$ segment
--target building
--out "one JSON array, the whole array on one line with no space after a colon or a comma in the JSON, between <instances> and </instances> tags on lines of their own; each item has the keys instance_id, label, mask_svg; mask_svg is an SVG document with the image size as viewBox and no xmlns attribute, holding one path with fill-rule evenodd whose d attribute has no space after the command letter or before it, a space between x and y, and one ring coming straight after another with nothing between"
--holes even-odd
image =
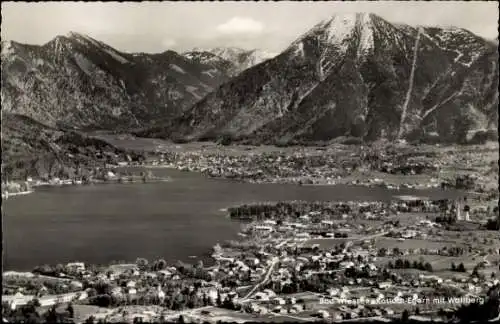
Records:
<instances>
[{"instance_id":1,"label":"building","mask_svg":"<svg viewBox=\"0 0 500 324\"><path fill-rule=\"evenodd\" d=\"M30 301L34 299L34 296L26 296L19 292L14 295L6 295L2 296L2 303L7 302L5 303L9 304L12 310L15 310L17 307L26 305Z\"/></svg>"},{"instance_id":2,"label":"building","mask_svg":"<svg viewBox=\"0 0 500 324\"><path fill-rule=\"evenodd\" d=\"M461 209L461 204L459 200L457 200L455 204L456 212L456 220L458 221L462 220Z\"/></svg>"},{"instance_id":3,"label":"building","mask_svg":"<svg viewBox=\"0 0 500 324\"><path fill-rule=\"evenodd\" d=\"M158 284L157 291L157 296L161 302L162 301L165 299L165 294L161 288L160 284L159 286Z\"/></svg>"},{"instance_id":4,"label":"building","mask_svg":"<svg viewBox=\"0 0 500 324\"><path fill-rule=\"evenodd\" d=\"M66 266L67 268L72 270L75 271L84 271L85 269L85 264L82 262L71 262L73 263L68 263Z\"/></svg>"}]
</instances>

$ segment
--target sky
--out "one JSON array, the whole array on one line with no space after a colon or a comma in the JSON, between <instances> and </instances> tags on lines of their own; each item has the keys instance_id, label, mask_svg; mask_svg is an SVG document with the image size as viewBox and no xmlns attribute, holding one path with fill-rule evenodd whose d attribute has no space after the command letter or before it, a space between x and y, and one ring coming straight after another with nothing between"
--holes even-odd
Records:
<instances>
[{"instance_id":1,"label":"sky","mask_svg":"<svg viewBox=\"0 0 500 324\"><path fill-rule=\"evenodd\" d=\"M227 47L231 46L249 49L259 48L271 52L279 52L317 23L335 14L359 12L370 12L378 15L391 22L428 26L454 26L467 29L490 40L498 39L498 1L374 1L338 2L334 1L316 2L295 2L291 1L273 2L123 2L1 2L2 11L1 34L2 40L10 40L31 44L44 44L58 35L64 35L71 31L82 33L104 42L122 51L156 53L168 50L182 51L199 48Z\"/></svg>"}]
</instances>

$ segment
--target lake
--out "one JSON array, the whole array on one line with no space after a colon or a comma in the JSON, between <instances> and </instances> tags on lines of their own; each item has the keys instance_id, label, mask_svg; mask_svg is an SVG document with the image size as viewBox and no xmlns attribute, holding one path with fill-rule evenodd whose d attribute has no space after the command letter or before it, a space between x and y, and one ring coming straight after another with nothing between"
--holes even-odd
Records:
<instances>
[{"instance_id":1,"label":"lake","mask_svg":"<svg viewBox=\"0 0 500 324\"><path fill-rule=\"evenodd\" d=\"M274 184L252 184L220 179L210 179L198 174L168 169L155 169L151 171L158 176L171 176L171 182L125 184L111 184L37 188L34 194L13 197L3 202L3 228L4 270L30 270L37 265L64 263L75 261L103 264L116 260L133 261L138 257L144 257L150 260L163 258L169 262L180 260L192 262L191 255L208 260L211 248L215 243L237 238L240 225L237 221L229 219L221 209L233 205L263 201L296 200L387 200L396 195L416 194L416 190L394 190L349 186L305 186ZM441 198L455 194L437 189L418 191L419 195Z\"/></svg>"}]
</instances>

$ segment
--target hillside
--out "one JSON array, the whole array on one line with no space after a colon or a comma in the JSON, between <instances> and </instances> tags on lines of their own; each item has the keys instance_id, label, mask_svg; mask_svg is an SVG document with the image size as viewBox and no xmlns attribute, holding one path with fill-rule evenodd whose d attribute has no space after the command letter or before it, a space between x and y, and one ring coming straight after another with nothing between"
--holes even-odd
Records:
<instances>
[{"instance_id":1,"label":"hillside","mask_svg":"<svg viewBox=\"0 0 500 324\"><path fill-rule=\"evenodd\" d=\"M204 62L190 60L173 51L166 51L160 54L124 53L87 36L75 33L71 33L66 36L59 36L42 46L25 45L14 42L2 42L1 62L2 76L1 101L3 112L21 114L30 117L47 125L77 128L106 129L114 129L122 127L139 127L154 124L178 115L201 99L229 77L230 62Z\"/></svg>"},{"instance_id":2,"label":"hillside","mask_svg":"<svg viewBox=\"0 0 500 324\"><path fill-rule=\"evenodd\" d=\"M87 137L75 132L62 131L39 123L25 116L10 114L2 114L2 176L6 176L10 179L24 179L29 176L45 179L54 176L65 178L73 175L78 172L82 174L92 172L95 167L102 167L107 163L114 163L125 159L125 152L103 141Z\"/></svg>"},{"instance_id":3,"label":"hillside","mask_svg":"<svg viewBox=\"0 0 500 324\"><path fill-rule=\"evenodd\" d=\"M289 143L295 141L322 141L344 136L362 137L366 140L403 138L410 139L430 135L438 136L441 141L461 142L469 130L494 128L498 127L498 52L496 46L464 29L419 27L392 24L373 14L336 15L318 24L291 44L288 48L276 57L248 69L226 83L197 103L181 117L162 127L157 126L138 135L179 138L185 140L209 140L224 137L261 143Z\"/></svg>"}]
</instances>

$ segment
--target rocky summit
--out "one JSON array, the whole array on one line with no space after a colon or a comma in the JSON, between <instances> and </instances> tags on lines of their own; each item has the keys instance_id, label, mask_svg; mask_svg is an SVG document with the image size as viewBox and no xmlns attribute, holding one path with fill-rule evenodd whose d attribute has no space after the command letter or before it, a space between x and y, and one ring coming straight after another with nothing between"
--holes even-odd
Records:
<instances>
[{"instance_id":1,"label":"rocky summit","mask_svg":"<svg viewBox=\"0 0 500 324\"><path fill-rule=\"evenodd\" d=\"M191 60L173 51L167 51L158 54L124 53L90 37L76 33L71 33L65 36L59 36L42 46L25 45L14 42L2 42L1 60L2 80L1 96L2 112L20 114L50 126L61 126L73 128L112 129L123 127L142 127L166 120L181 113L229 78L229 72L232 67L231 63L221 59L217 61L197 61Z\"/></svg>"},{"instance_id":2,"label":"rocky summit","mask_svg":"<svg viewBox=\"0 0 500 324\"><path fill-rule=\"evenodd\" d=\"M178 137L188 140L216 139L222 137L259 142L325 141L344 136L352 136L369 140L384 138L389 140L419 138L431 135L443 141L461 141L470 131L496 129L498 125L498 53L496 45L464 29L452 28L415 27L391 23L374 14L339 14L319 23L295 41L278 56L245 70L197 103L180 117L163 127L156 127L141 134L162 137Z\"/></svg>"}]
</instances>

